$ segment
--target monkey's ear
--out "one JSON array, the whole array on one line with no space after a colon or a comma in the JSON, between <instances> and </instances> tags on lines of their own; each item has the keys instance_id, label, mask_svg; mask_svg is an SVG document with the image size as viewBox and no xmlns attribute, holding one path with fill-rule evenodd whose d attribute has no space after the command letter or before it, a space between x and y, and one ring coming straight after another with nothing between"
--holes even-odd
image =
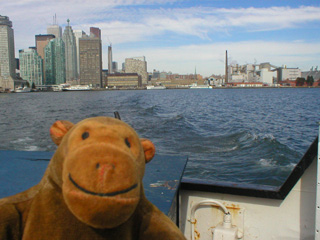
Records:
<instances>
[{"instance_id":1,"label":"monkey's ear","mask_svg":"<svg viewBox=\"0 0 320 240\"><path fill-rule=\"evenodd\" d=\"M142 146L144 151L145 157L145 161L147 164L150 160L151 161L155 154L155 147L153 143L150 140L146 139L140 139L141 143Z\"/></svg>"},{"instance_id":2,"label":"monkey's ear","mask_svg":"<svg viewBox=\"0 0 320 240\"><path fill-rule=\"evenodd\" d=\"M61 143L62 139L67 132L72 128L74 124L68 121L64 120L58 120L51 126L50 131L50 135L53 141L56 145L59 145Z\"/></svg>"}]
</instances>

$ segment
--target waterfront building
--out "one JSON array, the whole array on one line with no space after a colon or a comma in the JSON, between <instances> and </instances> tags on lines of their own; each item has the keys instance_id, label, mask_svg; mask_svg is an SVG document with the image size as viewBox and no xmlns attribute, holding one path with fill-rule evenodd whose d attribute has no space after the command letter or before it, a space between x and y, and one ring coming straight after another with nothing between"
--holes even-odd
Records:
<instances>
[{"instance_id":1,"label":"waterfront building","mask_svg":"<svg viewBox=\"0 0 320 240\"><path fill-rule=\"evenodd\" d=\"M136 73L114 73L112 74L108 74L107 76L107 80L105 85L109 87L107 88L127 88L125 89L131 88L135 88L142 87L142 83L141 76Z\"/></svg>"},{"instance_id":2,"label":"waterfront building","mask_svg":"<svg viewBox=\"0 0 320 240\"><path fill-rule=\"evenodd\" d=\"M62 84L66 82L65 56L65 45L62 39L60 38L56 38L51 40L45 48L45 68L46 80L45 85L51 85Z\"/></svg>"},{"instance_id":3,"label":"waterfront building","mask_svg":"<svg viewBox=\"0 0 320 240\"><path fill-rule=\"evenodd\" d=\"M271 86L274 82L274 81L278 67L273 65L268 62L264 62L266 63L256 64L249 64L241 65L237 64L231 65L228 66L228 83L237 83L241 82L245 83L260 82Z\"/></svg>"},{"instance_id":4,"label":"waterfront building","mask_svg":"<svg viewBox=\"0 0 320 240\"><path fill-rule=\"evenodd\" d=\"M147 85L148 78L147 67L147 63L144 56L140 57L128 58L125 59L125 73L137 73L141 76L142 80L142 85Z\"/></svg>"},{"instance_id":5,"label":"waterfront building","mask_svg":"<svg viewBox=\"0 0 320 240\"><path fill-rule=\"evenodd\" d=\"M261 63L259 66L259 71L258 69L257 74L259 77L259 82L261 82L270 86L272 86L275 82L274 80L276 76L277 68L278 70L277 66L275 66L271 64L268 62L264 63Z\"/></svg>"},{"instance_id":6,"label":"waterfront building","mask_svg":"<svg viewBox=\"0 0 320 240\"><path fill-rule=\"evenodd\" d=\"M301 70L298 68L287 68L285 65L284 67L278 68L277 77L278 81L282 81L287 80L294 81L298 78L301 77Z\"/></svg>"},{"instance_id":7,"label":"waterfront building","mask_svg":"<svg viewBox=\"0 0 320 240\"><path fill-rule=\"evenodd\" d=\"M90 36L84 36L81 38L79 38L79 56L80 78L80 84L87 85L91 85L94 87L103 87L102 78L102 46L101 39L91 32Z\"/></svg>"},{"instance_id":8,"label":"waterfront building","mask_svg":"<svg viewBox=\"0 0 320 240\"><path fill-rule=\"evenodd\" d=\"M231 83L227 83L226 86L232 87L247 88L245 87L250 88L254 87L255 88L259 87L263 87L263 83L261 82L233 82Z\"/></svg>"},{"instance_id":9,"label":"waterfront building","mask_svg":"<svg viewBox=\"0 0 320 240\"><path fill-rule=\"evenodd\" d=\"M153 70L150 83L152 85L162 85L168 88L182 88L187 87L194 84L203 85L204 85L208 82L199 74L187 74L183 75L179 74L174 74L171 72L163 72L165 71L160 72L156 70Z\"/></svg>"},{"instance_id":10,"label":"waterfront building","mask_svg":"<svg viewBox=\"0 0 320 240\"><path fill-rule=\"evenodd\" d=\"M229 83L244 82L257 82L259 77L257 76L256 67L254 64L249 64L243 65L235 64L233 65L229 65L227 69L228 69L227 77L228 76L227 81L225 81L225 83Z\"/></svg>"},{"instance_id":11,"label":"waterfront building","mask_svg":"<svg viewBox=\"0 0 320 240\"><path fill-rule=\"evenodd\" d=\"M27 80L29 83L31 87L33 83L37 86L42 85L43 85L43 61L41 57L38 54L35 48L28 48L30 49L19 50L20 68L20 76L23 80Z\"/></svg>"},{"instance_id":12,"label":"waterfront building","mask_svg":"<svg viewBox=\"0 0 320 240\"><path fill-rule=\"evenodd\" d=\"M1 16L0 14L0 86L3 90L8 89L14 89L15 85L16 74L15 71L16 67L15 62L14 37L14 32L12 27L12 23L7 16Z\"/></svg>"},{"instance_id":13,"label":"waterfront building","mask_svg":"<svg viewBox=\"0 0 320 240\"><path fill-rule=\"evenodd\" d=\"M107 85L107 80L108 70L106 69L102 69L102 83L104 84L103 87L106 87Z\"/></svg>"},{"instance_id":14,"label":"waterfront building","mask_svg":"<svg viewBox=\"0 0 320 240\"><path fill-rule=\"evenodd\" d=\"M72 27L69 25L70 21L69 18L67 21L68 25L66 26L63 34L63 38L62 38L65 44L65 53L66 73L66 81L72 81L78 78L77 64L76 47L76 39L73 33Z\"/></svg>"},{"instance_id":15,"label":"waterfront building","mask_svg":"<svg viewBox=\"0 0 320 240\"><path fill-rule=\"evenodd\" d=\"M208 79L209 86L210 85L216 87L222 87L225 83L225 78L224 78L220 75L221 76L217 76L213 75L214 76L210 76Z\"/></svg>"},{"instance_id":16,"label":"waterfront building","mask_svg":"<svg viewBox=\"0 0 320 240\"><path fill-rule=\"evenodd\" d=\"M73 30L74 36L75 36L76 44L76 49L77 65L77 74L78 78L80 74L80 67L79 50L79 39L85 36L86 36L85 32L81 30Z\"/></svg>"}]
</instances>

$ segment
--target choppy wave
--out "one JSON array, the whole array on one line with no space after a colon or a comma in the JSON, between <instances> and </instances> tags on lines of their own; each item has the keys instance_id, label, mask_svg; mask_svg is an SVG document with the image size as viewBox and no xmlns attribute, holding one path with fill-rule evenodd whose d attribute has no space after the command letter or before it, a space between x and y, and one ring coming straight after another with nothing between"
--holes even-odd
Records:
<instances>
[{"instance_id":1,"label":"choppy wave","mask_svg":"<svg viewBox=\"0 0 320 240\"><path fill-rule=\"evenodd\" d=\"M301 157L318 133L318 123L320 119L320 106L319 89L252 89L216 90L208 91L171 90L161 91L108 91L57 93L6 94L1 97L0 107L3 111L0 117L0 145L2 149L38 151L54 151L57 147L52 143L49 133L50 126L58 119L64 119L75 123L87 117L100 116L113 116L113 111L118 111L122 119L134 128L140 136L151 139L156 147L157 154L166 155L179 155L188 156L189 160L185 173L187 177L225 181L275 185L281 184Z\"/></svg>"},{"instance_id":2,"label":"choppy wave","mask_svg":"<svg viewBox=\"0 0 320 240\"><path fill-rule=\"evenodd\" d=\"M288 169L291 170L297 165L293 163L285 164L287 165L282 165L277 161L273 159L260 159L257 163L263 167L278 168L280 168L278 167L283 168L286 172Z\"/></svg>"}]
</instances>

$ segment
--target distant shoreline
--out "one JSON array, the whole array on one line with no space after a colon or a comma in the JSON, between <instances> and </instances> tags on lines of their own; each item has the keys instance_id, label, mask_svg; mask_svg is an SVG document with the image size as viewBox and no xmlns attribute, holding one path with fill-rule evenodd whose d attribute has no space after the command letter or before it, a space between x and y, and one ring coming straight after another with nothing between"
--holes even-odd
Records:
<instances>
[{"instance_id":1,"label":"distant shoreline","mask_svg":"<svg viewBox=\"0 0 320 240\"><path fill-rule=\"evenodd\" d=\"M229 89L272 89L277 88L282 89L284 88L291 89L302 88L300 89L313 88L320 88L320 86L293 86L295 87L289 86L265 86L261 87L219 87L207 88L211 90ZM129 90L148 90L145 88L115 88L117 89L111 88L107 89L103 88L99 89L95 89L87 90L84 92L92 91L110 91ZM160 91L167 90L184 90L188 89L193 90L197 90L197 89L184 88L178 87L166 87L168 88L162 90ZM26 92L26 93L45 92L55 92L53 91L34 91L30 92ZM67 92L82 92L84 91L64 91ZM1 93L16 93L14 92L0 92ZM198 90L205 90L199 88ZM154 91L156 90L151 90Z\"/></svg>"}]
</instances>

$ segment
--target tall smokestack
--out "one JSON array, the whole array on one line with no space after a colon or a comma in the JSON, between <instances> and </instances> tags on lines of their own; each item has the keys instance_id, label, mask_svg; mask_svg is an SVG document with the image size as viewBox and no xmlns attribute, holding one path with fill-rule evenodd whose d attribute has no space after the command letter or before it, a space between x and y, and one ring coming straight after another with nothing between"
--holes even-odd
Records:
<instances>
[{"instance_id":1,"label":"tall smokestack","mask_svg":"<svg viewBox=\"0 0 320 240\"><path fill-rule=\"evenodd\" d=\"M227 51L226 49L226 53L225 68L225 84L229 83L228 82L228 56Z\"/></svg>"}]
</instances>

